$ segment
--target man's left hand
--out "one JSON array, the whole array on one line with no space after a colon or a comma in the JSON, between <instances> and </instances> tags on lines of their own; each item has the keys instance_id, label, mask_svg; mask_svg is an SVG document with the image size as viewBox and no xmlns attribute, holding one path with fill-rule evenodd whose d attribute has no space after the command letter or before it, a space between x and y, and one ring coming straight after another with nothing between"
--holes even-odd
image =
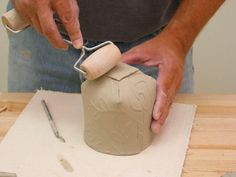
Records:
<instances>
[{"instance_id":1,"label":"man's left hand","mask_svg":"<svg viewBox=\"0 0 236 177\"><path fill-rule=\"evenodd\" d=\"M159 72L157 80L157 88L156 101L153 110L153 119L151 127L153 132L156 133L160 132L161 127L164 123L168 115L169 109L174 99L182 80L184 67L184 61L186 53L183 49L181 42L176 38L166 32L161 32L160 34L152 39L145 42L135 47L124 53L122 57L122 61L128 64L141 64L147 66L155 66L159 68Z\"/></svg>"}]
</instances>

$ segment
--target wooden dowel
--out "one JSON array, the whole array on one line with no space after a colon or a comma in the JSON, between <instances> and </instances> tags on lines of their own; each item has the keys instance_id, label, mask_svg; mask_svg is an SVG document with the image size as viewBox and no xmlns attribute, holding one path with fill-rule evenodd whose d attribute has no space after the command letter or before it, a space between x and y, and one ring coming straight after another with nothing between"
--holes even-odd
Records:
<instances>
[{"instance_id":1,"label":"wooden dowel","mask_svg":"<svg viewBox=\"0 0 236 177\"><path fill-rule=\"evenodd\" d=\"M13 9L5 13L2 17L2 23L9 28L15 31L20 31L28 27L29 26L30 26L29 22L18 14L15 9Z\"/></svg>"},{"instance_id":2,"label":"wooden dowel","mask_svg":"<svg viewBox=\"0 0 236 177\"><path fill-rule=\"evenodd\" d=\"M92 54L81 64L80 68L84 71L86 72L86 79L91 80L93 80L101 76L110 70L120 62L121 57L121 53L117 46L116 46L113 44L109 44L99 49Z\"/></svg>"}]
</instances>

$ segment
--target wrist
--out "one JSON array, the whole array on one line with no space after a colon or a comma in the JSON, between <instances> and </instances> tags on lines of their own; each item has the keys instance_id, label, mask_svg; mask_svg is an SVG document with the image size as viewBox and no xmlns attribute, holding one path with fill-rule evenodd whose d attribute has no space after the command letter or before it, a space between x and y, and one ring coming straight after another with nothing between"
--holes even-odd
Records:
<instances>
[{"instance_id":1,"label":"wrist","mask_svg":"<svg viewBox=\"0 0 236 177\"><path fill-rule=\"evenodd\" d=\"M186 25L181 24L181 22L172 22L164 29L163 34L165 36L169 36L167 37L172 39L171 40L178 48L184 55L186 55L192 46L192 45L197 34L196 30L192 27L190 27Z\"/></svg>"},{"instance_id":2,"label":"wrist","mask_svg":"<svg viewBox=\"0 0 236 177\"><path fill-rule=\"evenodd\" d=\"M181 31L179 32L166 27L160 34L155 37L159 44L161 44L162 47L160 48L166 48L164 49L168 50L179 58L179 59L184 60L188 52L191 47L191 45L190 45L187 37L183 35Z\"/></svg>"}]
</instances>

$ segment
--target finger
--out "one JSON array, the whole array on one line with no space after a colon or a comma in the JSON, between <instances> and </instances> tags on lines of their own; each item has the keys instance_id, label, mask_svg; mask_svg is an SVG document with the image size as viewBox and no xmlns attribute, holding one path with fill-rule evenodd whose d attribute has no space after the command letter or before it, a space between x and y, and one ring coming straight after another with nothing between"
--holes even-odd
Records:
<instances>
[{"instance_id":1,"label":"finger","mask_svg":"<svg viewBox=\"0 0 236 177\"><path fill-rule=\"evenodd\" d=\"M161 130L161 128L165 122L168 116L170 107L171 106L171 102L168 102L167 100L166 105L163 109L163 111L160 115L158 119L159 120L153 120L152 123L151 128L153 132L154 133L158 134Z\"/></svg>"},{"instance_id":2,"label":"finger","mask_svg":"<svg viewBox=\"0 0 236 177\"><path fill-rule=\"evenodd\" d=\"M154 106L153 114L153 118L154 120L158 120L160 118L164 111L167 104L167 100L168 101L166 93L159 88L158 90L157 88L157 95L156 102Z\"/></svg>"},{"instance_id":3,"label":"finger","mask_svg":"<svg viewBox=\"0 0 236 177\"><path fill-rule=\"evenodd\" d=\"M159 75L157 81L157 93L156 102L154 106L153 114L153 118L154 120L158 120L164 112L168 106L169 99L168 97L169 91L171 87L172 83L174 79L174 75L173 71L168 70L168 68L164 68L161 64L159 67Z\"/></svg>"},{"instance_id":4,"label":"finger","mask_svg":"<svg viewBox=\"0 0 236 177\"><path fill-rule=\"evenodd\" d=\"M38 15L33 15L30 19L31 22L34 27L37 31L38 33L43 34L42 30L39 20L40 19L36 16Z\"/></svg>"},{"instance_id":5,"label":"finger","mask_svg":"<svg viewBox=\"0 0 236 177\"><path fill-rule=\"evenodd\" d=\"M163 125L168 115L169 111L170 108L173 102L176 95L178 89L180 85L182 76L180 72L178 75L178 72L177 72L172 83L168 93L167 98L166 105L163 112L156 122L156 124L160 125L161 126ZM156 127L158 127L157 125Z\"/></svg>"},{"instance_id":6,"label":"finger","mask_svg":"<svg viewBox=\"0 0 236 177\"><path fill-rule=\"evenodd\" d=\"M183 70L177 70L175 73L175 75L170 88L169 90L168 97L169 103L172 103L174 101L176 94L178 91L180 87L182 81L183 75Z\"/></svg>"},{"instance_id":7,"label":"finger","mask_svg":"<svg viewBox=\"0 0 236 177\"><path fill-rule=\"evenodd\" d=\"M172 103L174 101L176 94L178 91L180 87L182 79L182 76L178 76L176 75L171 87L169 91L168 98L170 103L171 102Z\"/></svg>"},{"instance_id":8,"label":"finger","mask_svg":"<svg viewBox=\"0 0 236 177\"><path fill-rule=\"evenodd\" d=\"M42 32L47 38L50 42L55 48L58 48L66 50L68 49L68 45L64 42L60 34L53 18L53 14L52 10L48 7L44 8L40 8L42 9L38 11L38 16L41 28L42 28Z\"/></svg>"},{"instance_id":9,"label":"finger","mask_svg":"<svg viewBox=\"0 0 236 177\"><path fill-rule=\"evenodd\" d=\"M30 25L30 23L31 21L29 16L26 14L30 14L26 12L28 12L27 9L20 7L19 3L17 2L19 1L14 0L10 1L12 2L15 9L21 18L25 19Z\"/></svg>"},{"instance_id":10,"label":"finger","mask_svg":"<svg viewBox=\"0 0 236 177\"><path fill-rule=\"evenodd\" d=\"M154 120L152 122L151 128L153 132L154 133L158 134L161 130L161 128L165 122L166 119L169 113L169 108L165 110L161 116L160 119L156 120L158 121Z\"/></svg>"},{"instance_id":11,"label":"finger","mask_svg":"<svg viewBox=\"0 0 236 177\"><path fill-rule=\"evenodd\" d=\"M74 47L78 49L80 49L83 45L83 40L80 28L79 20L78 19L79 15L79 11L78 6L74 0L58 0L53 6L53 7L59 16L63 24L64 25L69 36L71 41L72 41Z\"/></svg>"},{"instance_id":12,"label":"finger","mask_svg":"<svg viewBox=\"0 0 236 177\"><path fill-rule=\"evenodd\" d=\"M158 123L156 122L158 121L153 120L151 126L151 128L152 132L157 134L161 131L161 127L163 127Z\"/></svg>"},{"instance_id":13,"label":"finger","mask_svg":"<svg viewBox=\"0 0 236 177\"><path fill-rule=\"evenodd\" d=\"M156 119L157 124L161 125L162 126L165 122L169 113L170 105L171 107L172 102L167 102L163 111L161 115L157 121Z\"/></svg>"},{"instance_id":14,"label":"finger","mask_svg":"<svg viewBox=\"0 0 236 177\"><path fill-rule=\"evenodd\" d=\"M142 62L146 59L145 58L142 53L143 52L139 52L137 48L132 48L134 49L131 49L128 51L122 54L122 56L121 61L128 64L142 64L145 62Z\"/></svg>"}]
</instances>

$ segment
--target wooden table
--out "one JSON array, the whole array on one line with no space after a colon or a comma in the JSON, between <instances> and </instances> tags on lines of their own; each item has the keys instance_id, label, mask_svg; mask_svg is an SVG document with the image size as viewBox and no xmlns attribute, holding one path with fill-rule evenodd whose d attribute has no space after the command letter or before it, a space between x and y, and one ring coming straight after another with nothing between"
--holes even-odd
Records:
<instances>
[{"instance_id":1,"label":"wooden table","mask_svg":"<svg viewBox=\"0 0 236 177\"><path fill-rule=\"evenodd\" d=\"M236 171L236 95L178 95L175 102L182 103L198 104L197 112L192 131L191 138L183 171L182 177L219 177L228 172ZM0 108L5 105L8 109L0 114L0 141L1 141L9 129L14 123L18 116L33 96L33 93L4 93L0 95Z\"/></svg>"}]
</instances>

